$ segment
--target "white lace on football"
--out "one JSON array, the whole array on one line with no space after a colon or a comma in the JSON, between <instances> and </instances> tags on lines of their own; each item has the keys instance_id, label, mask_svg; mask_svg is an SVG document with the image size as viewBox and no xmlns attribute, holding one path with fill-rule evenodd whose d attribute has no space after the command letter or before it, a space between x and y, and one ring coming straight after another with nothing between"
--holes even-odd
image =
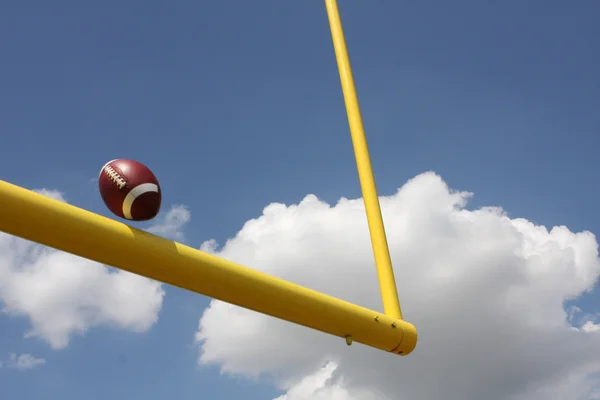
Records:
<instances>
[{"instance_id":1,"label":"white lace on football","mask_svg":"<svg viewBox=\"0 0 600 400\"><path fill-rule=\"evenodd\" d=\"M109 179L119 187L119 189L123 189L126 185L126 181L125 180L112 166L108 165L104 168L105 175L106 174L109 178Z\"/></svg>"}]
</instances>

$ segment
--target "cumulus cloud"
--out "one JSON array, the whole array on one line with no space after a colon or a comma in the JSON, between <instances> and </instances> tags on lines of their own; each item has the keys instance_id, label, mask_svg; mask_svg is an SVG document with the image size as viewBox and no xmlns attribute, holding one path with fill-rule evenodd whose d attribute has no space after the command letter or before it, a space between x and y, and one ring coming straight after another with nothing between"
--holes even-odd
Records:
<instances>
[{"instance_id":1,"label":"cumulus cloud","mask_svg":"<svg viewBox=\"0 0 600 400\"><path fill-rule=\"evenodd\" d=\"M166 213L158 216L158 222L154 225L148 228L147 231L156 235L164 237L172 240L183 241L184 239L182 228L190 221L191 215L187 207L180 205L175 205Z\"/></svg>"},{"instance_id":2,"label":"cumulus cloud","mask_svg":"<svg viewBox=\"0 0 600 400\"><path fill-rule=\"evenodd\" d=\"M19 371L24 371L32 369L45 364L46 360L34 357L33 355L27 353L19 355L18 356L14 353L10 353L8 360L4 362L0 362L0 368L5 367L11 369L15 369Z\"/></svg>"},{"instance_id":3,"label":"cumulus cloud","mask_svg":"<svg viewBox=\"0 0 600 400\"><path fill-rule=\"evenodd\" d=\"M9 316L29 318L31 326L24 336L41 338L55 349L65 348L74 334L83 334L92 327L106 325L137 332L144 332L156 323L165 293L160 283L131 273L113 269L95 262L0 233L0 300L4 305L2 312ZM189 214L183 207L176 207L159 218L159 223L149 229L160 234L178 237L182 227L189 219ZM39 190L44 195L65 201L61 193L49 190Z\"/></svg>"},{"instance_id":4,"label":"cumulus cloud","mask_svg":"<svg viewBox=\"0 0 600 400\"><path fill-rule=\"evenodd\" d=\"M249 377L266 376L287 393L278 400L332 399L347 400L435 400L442 399L532 400L552 398L575 400L592 398L600 368L600 332L593 319L581 324L572 323L582 311L576 307L566 311L564 303L592 289L600 273L596 236L589 232L574 233L562 225L549 229L521 218L510 218L501 208L466 209L471 193L450 190L444 181L434 173L421 174L408 182L393 195L380 198L404 316L417 327L420 337L416 351L404 358L359 345L347 347L342 340L214 300L201 318L196 336L201 364L219 365L222 372ZM270 204L260 217L249 222L219 250L212 241L202 247L223 257L378 311L382 308L362 200L342 199L333 207L310 195L297 205Z\"/></svg>"},{"instance_id":5,"label":"cumulus cloud","mask_svg":"<svg viewBox=\"0 0 600 400\"><path fill-rule=\"evenodd\" d=\"M337 364L333 362L329 362L314 373L303 378L289 389L286 393L273 400L345 400L349 399L366 400L372 399L377 390L373 389L369 390L354 388L351 393L344 384L343 379L334 375L337 368Z\"/></svg>"}]
</instances>

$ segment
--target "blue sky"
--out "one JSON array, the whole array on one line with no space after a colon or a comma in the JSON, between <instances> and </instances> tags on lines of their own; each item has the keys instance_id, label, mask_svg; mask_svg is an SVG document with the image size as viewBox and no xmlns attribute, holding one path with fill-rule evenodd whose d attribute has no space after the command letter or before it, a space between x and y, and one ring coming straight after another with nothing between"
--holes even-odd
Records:
<instances>
[{"instance_id":1,"label":"blue sky","mask_svg":"<svg viewBox=\"0 0 600 400\"><path fill-rule=\"evenodd\" d=\"M161 181L164 205L184 204L193 212L185 232L187 244L195 246L212 237L222 243L271 202L295 203L311 192L331 203L342 197L360 197L360 192L325 9L321 1L245 1L211 2L105 1L100 3L31 1L0 4L0 132L0 178L28 188L49 188L63 191L71 203L108 216L92 179L107 159L135 158L150 166ZM455 188L476 193L470 207L499 204L510 213L548 226L565 224L573 231L600 231L598 160L600 141L600 54L597 50L600 10L596 1L508 1L494 4L474 1L436 2L356 1L339 2L377 181L381 194L390 194L415 175L432 169ZM0 359L11 353L32 353L47 360L48 364L25 373L0 369L1 392L24 399L66 399L147 398L270 399L279 394L268 385L220 376L217 368L198 367L192 335L208 299L168 287L159 323L144 335L98 327L73 340L65 350L53 351L43 341L22 338L29 322L23 318L0 317ZM600 295L596 292L577 302L588 312L596 311Z\"/></svg>"}]
</instances>

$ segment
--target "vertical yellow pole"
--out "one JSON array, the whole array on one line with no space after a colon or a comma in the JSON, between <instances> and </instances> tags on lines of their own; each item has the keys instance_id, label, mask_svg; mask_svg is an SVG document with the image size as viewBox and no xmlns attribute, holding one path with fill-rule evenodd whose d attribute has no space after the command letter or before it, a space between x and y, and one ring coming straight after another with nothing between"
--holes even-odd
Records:
<instances>
[{"instance_id":1,"label":"vertical yellow pole","mask_svg":"<svg viewBox=\"0 0 600 400\"><path fill-rule=\"evenodd\" d=\"M380 287L383 305L385 314L391 317L402 319L402 317L392 265L381 212L366 139L355 86L353 78L338 7L336 0L325 0L340 77L356 160L359 178L361 186L371 238Z\"/></svg>"}]
</instances>

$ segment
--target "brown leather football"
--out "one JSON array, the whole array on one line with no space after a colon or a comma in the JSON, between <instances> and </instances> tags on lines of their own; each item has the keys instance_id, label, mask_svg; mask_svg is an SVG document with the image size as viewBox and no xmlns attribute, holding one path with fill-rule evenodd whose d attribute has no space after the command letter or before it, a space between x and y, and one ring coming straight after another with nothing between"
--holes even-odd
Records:
<instances>
[{"instance_id":1,"label":"brown leather football","mask_svg":"<svg viewBox=\"0 0 600 400\"><path fill-rule=\"evenodd\" d=\"M159 213L161 204L161 190L157 179L151 170L142 163L127 159L115 159L105 164L100 171L99 180L99 191L104 202L110 211L116 215L127 220L144 221L152 219Z\"/></svg>"}]
</instances>

